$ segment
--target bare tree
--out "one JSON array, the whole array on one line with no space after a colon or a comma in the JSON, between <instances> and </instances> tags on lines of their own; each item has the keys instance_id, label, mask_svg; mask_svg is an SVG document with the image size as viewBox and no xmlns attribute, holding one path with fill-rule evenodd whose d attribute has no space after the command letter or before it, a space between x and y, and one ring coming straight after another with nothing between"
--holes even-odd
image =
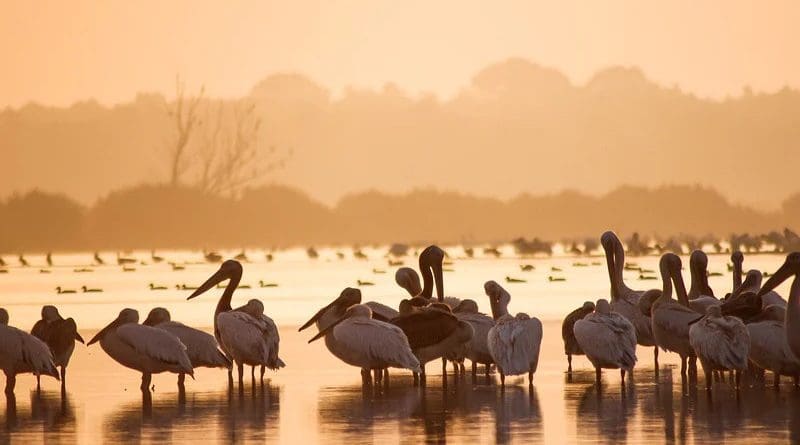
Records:
<instances>
[{"instance_id":1,"label":"bare tree","mask_svg":"<svg viewBox=\"0 0 800 445\"><path fill-rule=\"evenodd\" d=\"M292 152L281 155L275 147L263 148L259 138L262 122L257 115L255 104L249 101L243 100L227 105L220 100L215 106L209 106L206 127L199 151L200 171L198 177L197 186L209 193L235 195L254 181L268 173L282 167Z\"/></svg>"},{"instance_id":2,"label":"bare tree","mask_svg":"<svg viewBox=\"0 0 800 445\"><path fill-rule=\"evenodd\" d=\"M172 106L168 106L167 113L172 120L175 128L174 141L171 142L168 153L170 166L170 184L174 186L179 184L184 174L190 169L191 163L187 160L189 144L192 138L195 127L199 124L198 107L204 95L204 87L201 86L199 93L195 97L186 98L185 93L185 84L181 81L180 76L176 76L176 99Z\"/></svg>"}]
</instances>

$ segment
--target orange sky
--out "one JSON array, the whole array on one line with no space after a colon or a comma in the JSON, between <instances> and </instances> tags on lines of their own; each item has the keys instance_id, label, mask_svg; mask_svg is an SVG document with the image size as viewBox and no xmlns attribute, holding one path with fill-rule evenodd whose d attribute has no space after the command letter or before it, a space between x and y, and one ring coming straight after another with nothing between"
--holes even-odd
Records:
<instances>
[{"instance_id":1,"label":"orange sky","mask_svg":"<svg viewBox=\"0 0 800 445\"><path fill-rule=\"evenodd\" d=\"M181 73L192 84L205 83L211 95L228 96L246 93L255 82L275 71L299 71L336 90L348 85L379 86L390 80L409 90L451 94L487 63L518 55L561 70L579 84L598 69L613 64L640 65L651 79L667 85L677 85L706 97L738 94L747 83L757 90L775 90L787 84L800 88L800 2L788 1L671 1L487 2L448 1L358 2L353 1L287 2L255 1L215 2L181 1L90 1L80 0L41 2L4 0L0 20L0 106L18 106L29 101L61 105L92 96L105 104L132 99L137 91L172 92L176 73Z\"/></svg>"}]
</instances>

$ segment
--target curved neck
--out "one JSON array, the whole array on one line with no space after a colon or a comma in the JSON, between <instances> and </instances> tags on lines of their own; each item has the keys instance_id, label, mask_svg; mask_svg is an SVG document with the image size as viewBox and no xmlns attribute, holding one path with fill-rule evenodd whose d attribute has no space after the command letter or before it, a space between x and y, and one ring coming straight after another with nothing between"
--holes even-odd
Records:
<instances>
[{"instance_id":1,"label":"curved neck","mask_svg":"<svg viewBox=\"0 0 800 445\"><path fill-rule=\"evenodd\" d=\"M660 271L662 279L662 292L658 299L658 300L662 301L667 301L672 299L672 278L670 274L669 268L662 264L660 268Z\"/></svg>"},{"instance_id":2,"label":"curved neck","mask_svg":"<svg viewBox=\"0 0 800 445\"><path fill-rule=\"evenodd\" d=\"M609 271L609 275L611 283L611 293L612 299L618 299L630 291L624 282L623 273L625 258L624 248L619 240L615 240L614 244L613 251L607 254L607 264Z\"/></svg>"},{"instance_id":3,"label":"curved neck","mask_svg":"<svg viewBox=\"0 0 800 445\"><path fill-rule=\"evenodd\" d=\"M216 315L225 312L232 310L231 302L233 294L240 282L242 273L240 272L233 274L230 278L228 283L224 290L224 291L218 302L215 312L215 324L216 322Z\"/></svg>"},{"instance_id":4,"label":"curved neck","mask_svg":"<svg viewBox=\"0 0 800 445\"><path fill-rule=\"evenodd\" d=\"M683 305L688 307L689 303L687 293L680 269L678 269L673 277L674 284L677 297L678 301Z\"/></svg>"},{"instance_id":5,"label":"curved neck","mask_svg":"<svg viewBox=\"0 0 800 445\"><path fill-rule=\"evenodd\" d=\"M493 318L494 320L498 320L501 316L508 315L507 305L509 304L505 303L499 302L497 303L491 303L491 307Z\"/></svg>"},{"instance_id":6,"label":"curved neck","mask_svg":"<svg viewBox=\"0 0 800 445\"><path fill-rule=\"evenodd\" d=\"M702 295L714 297L713 290L711 290L709 285L706 268L696 264L690 266L691 286L688 295L689 298L694 299Z\"/></svg>"},{"instance_id":7,"label":"curved neck","mask_svg":"<svg viewBox=\"0 0 800 445\"><path fill-rule=\"evenodd\" d=\"M420 295L421 296L427 299L431 299L433 291L433 275L430 267L426 264L420 264L420 271L422 276L423 282L423 288Z\"/></svg>"},{"instance_id":8,"label":"curved neck","mask_svg":"<svg viewBox=\"0 0 800 445\"><path fill-rule=\"evenodd\" d=\"M733 285L732 292L735 292L742 284L742 264L736 260L733 265L733 275L732 273Z\"/></svg>"}]
</instances>

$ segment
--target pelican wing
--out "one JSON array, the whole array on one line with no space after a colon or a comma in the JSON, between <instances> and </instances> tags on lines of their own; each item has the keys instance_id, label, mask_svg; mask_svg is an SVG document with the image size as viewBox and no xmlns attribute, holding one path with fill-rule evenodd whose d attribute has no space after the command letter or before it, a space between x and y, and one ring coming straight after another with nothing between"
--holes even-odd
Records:
<instances>
[{"instance_id":1,"label":"pelican wing","mask_svg":"<svg viewBox=\"0 0 800 445\"><path fill-rule=\"evenodd\" d=\"M44 342L30 334L16 328L4 325L0 325L0 361L14 361L14 366L18 372L31 372L36 375L49 375L59 379L59 374L53 361L52 353L49 348Z\"/></svg>"},{"instance_id":2,"label":"pelican wing","mask_svg":"<svg viewBox=\"0 0 800 445\"><path fill-rule=\"evenodd\" d=\"M168 321L159 324L155 327L166 331L175 336L185 345L187 354L191 362L193 367L230 367L232 362L219 350L217 342L214 336L200 330L185 325L175 321Z\"/></svg>"},{"instance_id":3,"label":"pelican wing","mask_svg":"<svg viewBox=\"0 0 800 445\"><path fill-rule=\"evenodd\" d=\"M576 321L574 328L575 337L584 352L595 366L606 367L617 367L628 370L632 369L637 360L635 355L636 343L636 335L634 326L623 316L613 313L607 315L603 314L593 313L580 320Z\"/></svg>"},{"instance_id":4,"label":"pelican wing","mask_svg":"<svg viewBox=\"0 0 800 445\"><path fill-rule=\"evenodd\" d=\"M116 329L116 333L120 340L127 344L138 352L153 359L177 365L187 374L193 375L193 368L186 351L186 346L174 335L164 330L148 326L131 323L126 323Z\"/></svg>"},{"instance_id":5,"label":"pelican wing","mask_svg":"<svg viewBox=\"0 0 800 445\"><path fill-rule=\"evenodd\" d=\"M41 319L36 322L31 330L31 334L42 341L46 342L48 337L48 324L45 320Z\"/></svg>"},{"instance_id":6,"label":"pelican wing","mask_svg":"<svg viewBox=\"0 0 800 445\"><path fill-rule=\"evenodd\" d=\"M416 349L437 344L447 338L458 326L458 320L454 315L435 309L423 309L411 313L399 316L392 320L392 324L400 327L405 334L412 349Z\"/></svg>"},{"instance_id":7,"label":"pelican wing","mask_svg":"<svg viewBox=\"0 0 800 445\"><path fill-rule=\"evenodd\" d=\"M399 315L398 311L388 306L377 302L372 301L364 303L372 310L372 318L376 320L387 322L395 318Z\"/></svg>"},{"instance_id":8,"label":"pelican wing","mask_svg":"<svg viewBox=\"0 0 800 445\"><path fill-rule=\"evenodd\" d=\"M262 320L264 324L265 328L263 335L269 349L269 355L268 362L266 365L269 369L276 370L286 366L284 362L279 357L280 335L276 324L271 318L265 315L262 315Z\"/></svg>"},{"instance_id":9,"label":"pelican wing","mask_svg":"<svg viewBox=\"0 0 800 445\"><path fill-rule=\"evenodd\" d=\"M746 368L750 349L750 341L749 332L742 321L734 317L706 317L691 327L690 334L690 343L698 356L710 361L717 366L726 369L735 369L742 370Z\"/></svg>"},{"instance_id":10,"label":"pelican wing","mask_svg":"<svg viewBox=\"0 0 800 445\"><path fill-rule=\"evenodd\" d=\"M257 319L244 312L229 311L220 313L217 317L217 326L220 334L221 340L234 359L251 364L255 363L267 365L270 353L268 345L264 338L264 333L269 330L265 322L261 319Z\"/></svg>"},{"instance_id":11,"label":"pelican wing","mask_svg":"<svg viewBox=\"0 0 800 445\"><path fill-rule=\"evenodd\" d=\"M542 336L542 326L540 321L535 318L513 317L509 315L505 315L498 320L494 327L490 329L488 336L488 346L492 357L506 375L516 375L531 371L535 372L538 365L538 359Z\"/></svg>"},{"instance_id":12,"label":"pelican wing","mask_svg":"<svg viewBox=\"0 0 800 445\"><path fill-rule=\"evenodd\" d=\"M358 353L384 363L391 367L405 368L417 372L421 371L419 362L412 352L407 338L402 329L394 325L377 320L353 318L335 328L333 333L337 341L347 345Z\"/></svg>"}]
</instances>

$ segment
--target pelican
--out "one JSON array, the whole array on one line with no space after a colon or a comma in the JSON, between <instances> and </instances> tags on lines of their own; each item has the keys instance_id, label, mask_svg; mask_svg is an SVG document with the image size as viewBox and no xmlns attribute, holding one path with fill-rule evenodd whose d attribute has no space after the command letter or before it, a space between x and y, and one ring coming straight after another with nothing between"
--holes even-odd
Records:
<instances>
[{"instance_id":1,"label":"pelican","mask_svg":"<svg viewBox=\"0 0 800 445\"><path fill-rule=\"evenodd\" d=\"M400 328L394 325L371 318L372 312L368 306L361 304L355 304L348 307L342 316L335 320L329 316L333 314L328 307L321 309L322 314L317 320L324 318L328 325L319 331L309 342L310 343L322 337L326 338L326 345L331 352L347 364L361 368L362 380L364 384L371 384L370 371L391 367L408 369L415 373L422 373L419 361L412 352L407 337ZM356 294L350 292L349 299ZM339 302L338 298L333 304ZM310 325L311 321L304 326Z\"/></svg>"},{"instance_id":2,"label":"pelican","mask_svg":"<svg viewBox=\"0 0 800 445\"><path fill-rule=\"evenodd\" d=\"M614 369L620 369L621 381L624 387L626 371L631 374L636 361L636 338L635 329L628 319L613 312L608 301L603 298L596 302L595 311L576 321L573 328L575 338L580 347L595 368L597 386L601 385L601 368Z\"/></svg>"},{"instance_id":3,"label":"pelican","mask_svg":"<svg viewBox=\"0 0 800 445\"><path fill-rule=\"evenodd\" d=\"M681 273L681 260L676 254L668 253L662 256L660 262L660 269L663 287L661 294L653 303L651 309L652 330L655 337L656 344L665 350L677 353L681 358L681 375L686 376L687 358L694 360L695 354L689 340L690 323L698 319L697 313L688 307L688 301ZM673 282L674 282L680 303L672 298Z\"/></svg>"},{"instance_id":4,"label":"pelican","mask_svg":"<svg viewBox=\"0 0 800 445\"><path fill-rule=\"evenodd\" d=\"M707 307L707 315L691 326L689 333L689 341L701 363L705 375L706 389L711 391L712 381L712 371L736 370L736 377L735 386L739 388L740 378L740 372L747 369L750 346L750 339L748 330L740 319L730 316L723 316L719 305L715 305Z\"/></svg>"},{"instance_id":5,"label":"pelican","mask_svg":"<svg viewBox=\"0 0 800 445\"><path fill-rule=\"evenodd\" d=\"M59 379L59 375L50 350L46 344L37 338L16 328L8 326L9 317L8 313L4 308L0 308L0 367L6 375L6 381L5 392L8 397L13 397L17 374L30 372L38 377L43 374Z\"/></svg>"},{"instance_id":6,"label":"pelican","mask_svg":"<svg viewBox=\"0 0 800 445\"><path fill-rule=\"evenodd\" d=\"M94 336L87 345L91 345L99 341L102 349L114 360L126 367L142 372L142 382L140 387L143 392L149 393L151 378L153 373L171 372L179 374L188 374L193 377L193 367L187 354L185 345L174 335L164 330L138 324L139 316L137 310L126 308L119 312L118 317Z\"/></svg>"},{"instance_id":7,"label":"pelican","mask_svg":"<svg viewBox=\"0 0 800 445\"><path fill-rule=\"evenodd\" d=\"M623 277L623 269L625 265L625 254L622 244L614 232L607 231L601 235L601 243L605 253L611 288L611 305L612 311L625 317L633 324L636 331L637 344L644 346L654 346L654 360L655 372L658 373L658 347L655 340L650 317L640 310L639 301L644 292L632 290L626 286Z\"/></svg>"},{"instance_id":8,"label":"pelican","mask_svg":"<svg viewBox=\"0 0 800 445\"><path fill-rule=\"evenodd\" d=\"M47 344L53 356L53 361L56 366L60 366L60 376L62 388L66 386L66 368L68 365L75 346L75 340L85 343L81 335L78 333L75 321L71 318L64 319L59 313L57 308L50 305L42 306L41 315L41 319L35 323L31 331L31 334ZM39 376L37 376L37 387L39 384Z\"/></svg>"},{"instance_id":9,"label":"pelican","mask_svg":"<svg viewBox=\"0 0 800 445\"><path fill-rule=\"evenodd\" d=\"M690 265L691 285L688 293L689 307L693 310L702 314L706 314L707 307L714 305L720 305L721 303L714 295L713 291L708 284L708 273L707 269L708 261L707 255L702 250L695 250L691 253L690 260Z\"/></svg>"},{"instance_id":10,"label":"pelican","mask_svg":"<svg viewBox=\"0 0 800 445\"><path fill-rule=\"evenodd\" d=\"M266 368L273 370L277 370L286 366L284 362L279 357L279 348L280 338L277 326L273 320L264 314L264 305L259 299L250 299L247 304L233 310L249 314L250 316L262 321L265 328L264 333L264 339L268 344L270 355L266 364L261 364L260 371L260 376L262 381ZM252 370L253 378L255 366Z\"/></svg>"},{"instance_id":11,"label":"pelican","mask_svg":"<svg viewBox=\"0 0 800 445\"><path fill-rule=\"evenodd\" d=\"M488 348L488 332L494 326L494 322L493 318L479 312L477 303L473 300L469 299L464 299L457 307L453 309L453 313L459 320L470 324L473 330L473 336L466 344L464 356L472 362L472 377L474 382L477 377L477 363L485 364L486 375L488 376L491 364L494 362Z\"/></svg>"},{"instance_id":12,"label":"pelican","mask_svg":"<svg viewBox=\"0 0 800 445\"><path fill-rule=\"evenodd\" d=\"M595 304L590 301L586 301L582 306L571 312L566 316L562 323L562 337L564 344L564 348L568 361L568 373L572 373L572 355L585 355L575 336L573 329L575 322L582 319L595 310Z\"/></svg>"},{"instance_id":13,"label":"pelican","mask_svg":"<svg viewBox=\"0 0 800 445\"><path fill-rule=\"evenodd\" d=\"M485 293L489 297L493 314L496 324L488 332L488 343L490 354L497 365L503 388L506 375L520 375L528 372L529 387L533 385L533 375L537 369L542 336L542 324L536 317L532 318L524 313L519 313L515 316L510 315L507 308L511 298L509 293L494 281L487 281L484 285Z\"/></svg>"},{"instance_id":14,"label":"pelican","mask_svg":"<svg viewBox=\"0 0 800 445\"><path fill-rule=\"evenodd\" d=\"M437 246L431 245L422 251L419 256L419 266L422 277L423 284L420 288L420 283L419 276L415 270L411 268L405 267L398 269L395 275L395 280L397 284L407 291L411 297L423 297L429 300L433 298L433 288L436 287L438 300L445 303L452 309L456 307L460 304L461 300L456 297L444 297L443 276L443 267L445 252Z\"/></svg>"},{"instance_id":15,"label":"pelican","mask_svg":"<svg viewBox=\"0 0 800 445\"><path fill-rule=\"evenodd\" d=\"M229 280L215 310L214 321L214 331L215 337L228 358L236 362L240 386L243 384L244 365L256 366L263 365L271 366L274 362L269 359L278 353L271 351L271 347L279 339L268 339L270 328L264 320L252 316L245 312L233 311L231 305L232 297L241 280L243 270L241 264L234 260L226 260L220 267L218 271L192 293L187 299L192 299L215 287L219 283L224 280ZM232 376L229 372L229 382L232 382Z\"/></svg>"},{"instance_id":16,"label":"pelican","mask_svg":"<svg viewBox=\"0 0 800 445\"><path fill-rule=\"evenodd\" d=\"M171 316L167 309L159 306L151 310L142 325L161 329L177 337L186 348L186 353L191 363L192 368L205 367L213 368L218 367L230 368L231 362L218 348L217 342L213 336L202 331L171 320ZM185 373L178 373L178 388L184 390Z\"/></svg>"},{"instance_id":17,"label":"pelican","mask_svg":"<svg viewBox=\"0 0 800 445\"><path fill-rule=\"evenodd\" d=\"M795 276L790 289L789 300L786 307L785 330L785 334L789 348L795 357L800 357L800 300L800 267L800 252L793 252L788 254L784 263L767 281L758 293L758 296L762 296L771 291L784 281L793 276Z\"/></svg>"},{"instance_id":18,"label":"pelican","mask_svg":"<svg viewBox=\"0 0 800 445\"><path fill-rule=\"evenodd\" d=\"M778 387L781 375L788 375L795 376L800 375L800 360L793 354L789 348L786 336L784 323L786 312L784 307L773 305L766 308L756 317L752 318L746 325L748 330L750 341L750 359L754 364L763 369L770 370L774 376L774 387Z\"/></svg>"}]
</instances>

